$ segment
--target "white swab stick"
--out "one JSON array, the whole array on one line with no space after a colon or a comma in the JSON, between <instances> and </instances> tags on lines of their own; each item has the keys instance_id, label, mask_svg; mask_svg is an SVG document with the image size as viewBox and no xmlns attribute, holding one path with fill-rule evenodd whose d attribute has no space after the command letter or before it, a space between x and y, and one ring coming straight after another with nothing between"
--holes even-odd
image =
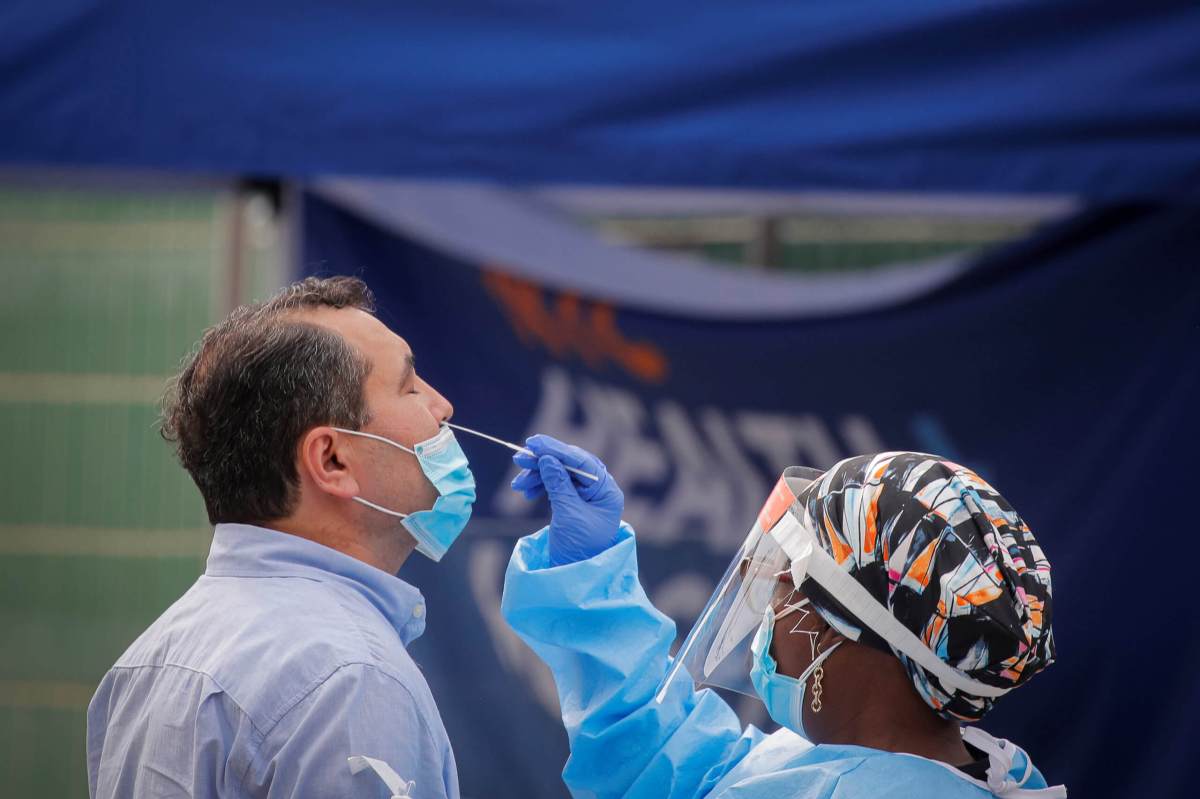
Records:
<instances>
[{"instance_id":1,"label":"white swab stick","mask_svg":"<svg viewBox=\"0 0 1200 799\"><path fill-rule=\"evenodd\" d=\"M480 437L510 449L514 451L526 454L532 457L536 457L534 453L528 449L481 432L454 423L444 422L448 427ZM598 476L574 467L568 466L564 464L564 468L568 471L595 481L599 480Z\"/></svg>"}]
</instances>

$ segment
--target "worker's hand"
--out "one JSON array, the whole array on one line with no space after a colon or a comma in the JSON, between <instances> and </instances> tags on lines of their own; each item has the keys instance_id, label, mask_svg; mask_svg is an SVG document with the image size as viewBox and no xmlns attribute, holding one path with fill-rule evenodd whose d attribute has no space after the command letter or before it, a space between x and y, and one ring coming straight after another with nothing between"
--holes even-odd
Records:
<instances>
[{"instance_id":1,"label":"worker's hand","mask_svg":"<svg viewBox=\"0 0 1200 799\"><path fill-rule=\"evenodd\" d=\"M624 503L623 493L600 460L586 451L543 434L527 438L526 447L534 454L518 453L513 460L522 470L512 483L512 488L524 495L526 499L535 499L544 492L549 496L552 518L549 530L549 554L551 566L557 566L589 558L612 545L617 535ZM597 476L596 480L566 471L566 465Z\"/></svg>"}]
</instances>

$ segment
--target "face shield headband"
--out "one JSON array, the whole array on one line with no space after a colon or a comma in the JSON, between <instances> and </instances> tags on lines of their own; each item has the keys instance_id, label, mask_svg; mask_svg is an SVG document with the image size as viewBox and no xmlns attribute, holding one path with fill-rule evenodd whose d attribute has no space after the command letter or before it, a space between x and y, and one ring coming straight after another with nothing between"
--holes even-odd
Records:
<instances>
[{"instance_id":1,"label":"face shield headband","mask_svg":"<svg viewBox=\"0 0 1200 799\"><path fill-rule=\"evenodd\" d=\"M752 663L751 642L768 606L791 591L781 591L780 573L790 573L793 586L799 587L811 578L868 628L897 650L936 676L946 686L978 697L999 698L1010 690L977 681L940 659L926 644L901 623L825 551L817 537L815 523L795 498L822 475L815 470L792 466L784 472L755 523L673 661L655 699L662 702L671 683L686 676L697 684L721 687L756 697L750 675Z\"/></svg>"}]
</instances>

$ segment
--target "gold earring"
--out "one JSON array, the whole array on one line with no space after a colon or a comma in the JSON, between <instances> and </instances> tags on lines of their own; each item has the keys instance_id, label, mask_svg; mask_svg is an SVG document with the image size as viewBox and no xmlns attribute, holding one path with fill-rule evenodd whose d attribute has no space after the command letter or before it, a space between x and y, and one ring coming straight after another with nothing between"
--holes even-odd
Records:
<instances>
[{"instance_id":1,"label":"gold earring","mask_svg":"<svg viewBox=\"0 0 1200 799\"><path fill-rule=\"evenodd\" d=\"M814 713L819 713L823 706L821 698L823 689L821 683L823 676L823 665L819 665L813 672L813 685L812 690L813 696L810 707Z\"/></svg>"}]
</instances>

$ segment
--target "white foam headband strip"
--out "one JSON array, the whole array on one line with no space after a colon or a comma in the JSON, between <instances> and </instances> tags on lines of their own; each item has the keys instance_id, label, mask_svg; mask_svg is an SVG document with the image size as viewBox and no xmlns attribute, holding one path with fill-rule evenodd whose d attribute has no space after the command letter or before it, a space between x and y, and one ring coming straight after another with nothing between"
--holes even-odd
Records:
<instances>
[{"instance_id":1,"label":"white foam headband strip","mask_svg":"<svg viewBox=\"0 0 1200 799\"><path fill-rule=\"evenodd\" d=\"M893 647L936 676L941 683L949 688L979 697L994 698L1004 695L1012 689L993 686L974 680L937 657L914 633L902 624L859 583L836 563L833 559L813 538L813 534L790 511L785 513L780 521L770 532L796 567L802 564L806 567L805 575L792 575L797 587L806 574L827 591L868 628L877 634Z\"/></svg>"}]
</instances>

